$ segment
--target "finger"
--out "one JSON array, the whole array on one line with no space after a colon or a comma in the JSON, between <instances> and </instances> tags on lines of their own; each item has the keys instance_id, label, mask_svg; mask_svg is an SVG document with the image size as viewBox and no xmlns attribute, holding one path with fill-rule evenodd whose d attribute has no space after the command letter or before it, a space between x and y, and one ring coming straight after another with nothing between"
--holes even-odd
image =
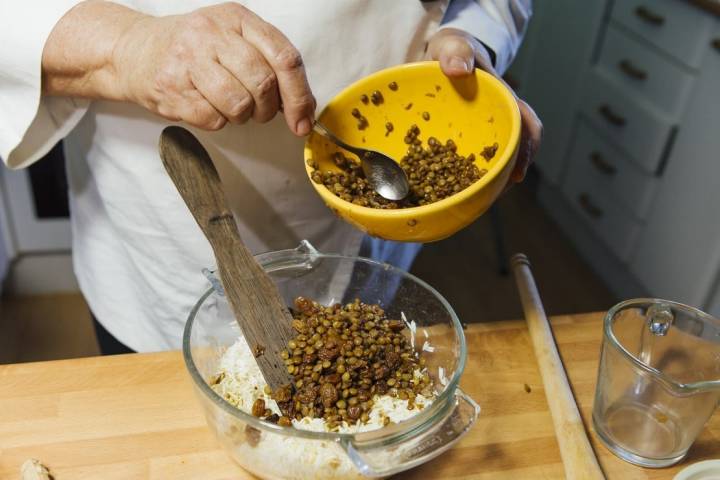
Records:
<instances>
[{"instance_id":1,"label":"finger","mask_svg":"<svg viewBox=\"0 0 720 480\"><path fill-rule=\"evenodd\" d=\"M244 86L250 94L254 103L254 108L252 112L252 118L256 121L263 123L273 119L280 107L280 99L276 74L263 56L255 47L239 36L233 35L228 41L226 47L218 49L218 56L220 63L232 73Z\"/></svg>"},{"instance_id":2,"label":"finger","mask_svg":"<svg viewBox=\"0 0 720 480\"><path fill-rule=\"evenodd\" d=\"M219 130L227 123L227 119L196 90L186 92L176 108L177 115L185 122L200 129L209 130Z\"/></svg>"},{"instance_id":3,"label":"finger","mask_svg":"<svg viewBox=\"0 0 720 480\"><path fill-rule=\"evenodd\" d=\"M311 130L316 103L307 79L302 57L298 51L281 32L249 11L242 19L242 37L251 44L261 53L275 73L277 78L280 96L286 121L291 131L300 136L307 135Z\"/></svg>"},{"instance_id":4,"label":"finger","mask_svg":"<svg viewBox=\"0 0 720 480\"><path fill-rule=\"evenodd\" d=\"M239 80L218 62L208 61L202 63L192 70L190 74L192 82L199 93L224 117L232 123L241 124L246 122L253 114L254 101L252 96Z\"/></svg>"},{"instance_id":5,"label":"finger","mask_svg":"<svg viewBox=\"0 0 720 480\"><path fill-rule=\"evenodd\" d=\"M457 34L441 34L433 38L428 48L428 52L431 58L439 61L441 69L447 76L452 77L462 76L470 74L473 70L475 57L475 50L470 40L463 35Z\"/></svg>"}]
</instances>

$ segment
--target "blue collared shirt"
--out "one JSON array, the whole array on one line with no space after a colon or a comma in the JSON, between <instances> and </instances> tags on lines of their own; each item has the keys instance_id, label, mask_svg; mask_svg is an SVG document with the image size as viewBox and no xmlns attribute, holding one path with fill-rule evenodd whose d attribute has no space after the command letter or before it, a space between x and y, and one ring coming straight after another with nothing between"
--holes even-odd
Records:
<instances>
[{"instance_id":1,"label":"blue collared shirt","mask_svg":"<svg viewBox=\"0 0 720 480\"><path fill-rule=\"evenodd\" d=\"M441 24L441 28L454 28L462 30L470 34L481 42L492 51L495 57L494 66L498 73L502 75L510 65L520 45L532 12L530 0L451 0Z\"/></svg>"}]
</instances>

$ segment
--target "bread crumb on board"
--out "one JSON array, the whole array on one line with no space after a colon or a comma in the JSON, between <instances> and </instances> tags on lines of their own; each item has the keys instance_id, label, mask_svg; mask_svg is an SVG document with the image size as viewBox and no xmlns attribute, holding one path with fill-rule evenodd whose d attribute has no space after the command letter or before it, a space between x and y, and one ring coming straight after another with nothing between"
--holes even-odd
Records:
<instances>
[{"instance_id":1,"label":"bread crumb on board","mask_svg":"<svg viewBox=\"0 0 720 480\"><path fill-rule=\"evenodd\" d=\"M52 480L53 478L50 474L49 470L39 461L35 459L27 459L22 465L20 470L21 476L21 480Z\"/></svg>"}]
</instances>

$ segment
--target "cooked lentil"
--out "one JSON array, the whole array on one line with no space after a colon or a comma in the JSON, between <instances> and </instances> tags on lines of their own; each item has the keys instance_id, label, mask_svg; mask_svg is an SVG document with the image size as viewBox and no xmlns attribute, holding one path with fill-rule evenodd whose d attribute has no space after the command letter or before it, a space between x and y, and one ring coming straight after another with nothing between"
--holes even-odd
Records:
<instances>
[{"instance_id":1,"label":"cooked lentil","mask_svg":"<svg viewBox=\"0 0 720 480\"><path fill-rule=\"evenodd\" d=\"M394 129L394 127L392 123L391 122L387 122L385 125L386 131L385 136L388 136Z\"/></svg>"},{"instance_id":2,"label":"cooked lentil","mask_svg":"<svg viewBox=\"0 0 720 480\"><path fill-rule=\"evenodd\" d=\"M256 345L255 345L252 352L254 357L257 358L264 354L265 348L264 346L258 344Z\"/></svg>"},{"instance_id":3,"label":"cooked lentil","mask_svg":"<svg viewBox=\"0 0 720 480\"><path fill-rule=\"evenodd\" d=\"M413 124L404 137L404 141L408 146L406 154L401 160L400 164L408 176L411 191L407 197L400 201L390 201L381 197L369 185L358 161L339 152L333 154L333 162L340 168L340 172L327 170L320 171L316 162L308 162L314 170L311 175L314 182L325 186L336 195L344 200L361 206L384 209L406 208L424 205L443 199L466 188L484 175L487 170L476 167L474 154L465 157L457 153L457 147L451 139L443 144L433 137L428 138L427 147L423 147L418 126Z\"/></svg>"},{"instance_id":4,"label":"cooked lentil","mask_svg":"<svg viewBox=\"0 0 720 480\"><path fill-rule=\"evenodd\" d=\"M481 155L486 161L490 161L495 155L499 147L498 143L496 142L492 144L494 145L484 147L482 153L481 151Z\"/></svg>"},{"instance_id":5,"label":"cooked lentil","mask_svg":"<svg viewBox=\"0 0 720 480\"><path fill-rule=\"evenodd\" d=\"M284 415L272 417L272 421L284 426L290 426L292 418L299 419L306 417L323 418L331 429L345 422L352 424L368 421L375 395L388 395L405 400L414 408L416 395L433 396L433 383L425 368L425 360L412 347L404 334L405 324L399 320L390 320L380 306L362 303L358 299L345 305L337 304L327 307L300 296L294 301L293 326L298 335L288 343L288 348L280 354L287 367L292 366L294 385L289 384L275 390L271 395ZM251 408L254 416L273 415L266 410L264 400L258 398Z\"/></svg>"},{"instance_id":6,"label":"cooked lentil","mask_svg":"<svg viewBox=\"0 0 720 480\"><path fill-rule=\"evenodd\" d=\"M266 410L265 407L265 402L262 398L257 398L253 404L251 412L253 416L257 417L261 417L264 416Z\"/></svg>"}]
</instances>

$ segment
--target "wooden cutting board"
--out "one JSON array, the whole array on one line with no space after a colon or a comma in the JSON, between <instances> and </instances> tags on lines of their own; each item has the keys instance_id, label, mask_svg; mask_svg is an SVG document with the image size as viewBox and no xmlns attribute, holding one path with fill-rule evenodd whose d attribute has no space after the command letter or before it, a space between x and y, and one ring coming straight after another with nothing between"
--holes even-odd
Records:
<instances>
[{"instance_id":1,"label":"wooden cutting board","mask_svg":"<svg viewBox=\"0 0 720 480\"><path fill-rule=\"evenodd\" d=\"M57 480L202 479L252 479L228 458L207 428L179 351L0 366L0 479L17 479L21 462L34 456L50 467ZM466 331L470 356L461 385L483 408L475 427L451 450L430 463L393 478L402 479L563 479L563 469L529 336L523 320L472 325ZM554 317L552 321L559 349L587 425L591 410L601 335L601 313ZM720 457L720 414L715 415L690 451L688 459L677 467L657 471L635 467L616 458L590 436L608 479L669 479L691 462Z\"/></svg>"}]
</instances>

